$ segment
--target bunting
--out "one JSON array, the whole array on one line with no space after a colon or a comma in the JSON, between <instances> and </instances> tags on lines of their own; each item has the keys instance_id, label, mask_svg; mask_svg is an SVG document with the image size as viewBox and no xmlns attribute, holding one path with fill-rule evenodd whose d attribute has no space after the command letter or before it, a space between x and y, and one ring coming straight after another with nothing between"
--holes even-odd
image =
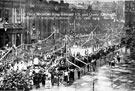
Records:
<instances>
[{"instance_id":1,"label":"bunting","mask_svg":"<svg viewBox=\"0 0 135 91\"><path fill-rule=\"evenodd\" d=\"M9 51L9 52L7 52L4 56L3 55L1 59L0 57L0 60L6 59L5 60L8 58L9 60L13 59L11 60L17 59L15 58L20 56L20 58L24 58L23 57L24 54L33 55L38 55L38 56L42 53L37 53L33 52L38 49L37 48L39 49L40 46L38 45L44 43L46 44L46 48L47 46L47 44L48 44L49 47L49 43L48 43L46 43L48 39L49 41L48 42L50 41L51 37L53 37L53 36L56 32L55 28L54 31L49 37L48 37L33 44L22 44L16 47L12 47ZM61 48L57 50L52 52L53 51L48 51L50 54L57 51L61 49ZM51 47L48 48L47 49L51 50L53 48ZM14 55L15 56L10 56L10 55ZM10 52L11 50L13 52ZM51 45L53 46L52 43ZM31 49L33 50L30 50Z\"/></svg>"}]
</instances>

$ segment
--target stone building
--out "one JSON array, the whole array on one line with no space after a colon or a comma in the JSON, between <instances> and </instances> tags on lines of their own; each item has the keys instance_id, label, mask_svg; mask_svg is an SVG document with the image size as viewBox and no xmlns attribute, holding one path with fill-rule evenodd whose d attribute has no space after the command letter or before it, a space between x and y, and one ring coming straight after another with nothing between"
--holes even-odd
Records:
<instances>
[{"instance_id":1,"label":"stone building","mask_svg":"<svg viewBox=\"0 0 135 91\"><path fill-rule=\"evenodd\" d=\"M48 37L54 30L52 27L54 27L60 31L61 32L62 32L68 28L69 20L69 16L72 16L69 13L70 11L68 7L69 7L69 4L62 1L59 3L55 1L50 1L48 2L44 0L27 0L26 3L26 24L27 30L30 34L30 38L33 42L34 39L35 41L39 39L41 40ZM35 35L34 33L35 30Z\"/></svg>"},{"instance_id":2,"label":"stone building","mask_svg":"<svg viewBox=\"0 0 135 91\"><path fill-rule=\"evenodd\" d=\"M77 33L90 33L94 27L100 20L101 12L98 10L92 10L91 6L83 8L84 7L78 8L77 7L77 6L71 8L69 7L69 3L64 3L64 1L62 0L59 2L54 1L38 0L0 0L0 21L1 19L0 28L0 47L2 47L8 44L8 45L12 46L14 44L17 46L24 43L26 44L30 44L46 38L55 30L57 30L58 34L56 35L54 39L57 39L61 35Z\"/></svg>"},{"instance_id":3,"label":"stone building","mask_svg":"<svg viewBox=\"0 0 135 91\"><path fill-rule=\"evenodd\" d=\"M6 46L4 45L11 46L14 44L17 46L23 43L24 38L23 38L25 30L25 25L24 27L25 22L25 18L24 20L25 14L25 1L23 0L0 0L0 48Z\"/></svg>"},{"instance_id":4,"label":"stone building","mask_svg":"<svg viewBox=\"0 0 135 91\"><path fill-rule=\"evenodd\" d=\"M135 1L133 0L126 0L125 3L125 26L128 27L132 28L135 27Z\"/></svg>"},{"instance_id":5,"label":"stone building","mask_svg":"<svg viewBox=\"0 0 135 91\"><path fill-rule=\"evenodd\" d=\"M96 21L100 18L100 14L101 12L97 10L92 10L92 8L88 7L87 8L82 6L81 5L81 9L80 6L78 6L70 7L69 3L64 3L64 1L62 0L60 2L52 1L52 0L48 2L45 0L30 0L26 1L26 22L27 32L28 30L31 36L31 41L40 39L41 40L48 37L54 30L52 27L55 27L58 31L59 33L63 35L71 33L70 34L74 33L72 32L79 33L87 33L85 32L89 33L90 31L94 26L91 27L92 23ZM37 34L37 36L32 35L33 29L35 29L35 35ZM81 25L81 26L78 25L82 24ZM59 34L57 37L59 36L60 38ZM91 21L92 20L94 21ZM29 41L29 38L28 39Z\"/></svg>"}]
</instances>

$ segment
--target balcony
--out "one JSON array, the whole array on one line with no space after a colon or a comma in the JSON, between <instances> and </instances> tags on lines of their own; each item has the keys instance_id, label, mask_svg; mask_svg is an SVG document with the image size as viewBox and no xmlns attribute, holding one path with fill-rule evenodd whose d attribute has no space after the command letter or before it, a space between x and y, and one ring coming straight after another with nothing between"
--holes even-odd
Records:
<instances>
[{"instance_id":1,"label":"balcony","mask_svg":"<svg viewBox=\"0 0 135 91\"><path fill-rule=\"evenodd\" d=\"M13 23L15 24L11 23L9 24L3 24L3 27L6 28L25 28L24 24L20 23Z\"/></svg>"}]
</instances>

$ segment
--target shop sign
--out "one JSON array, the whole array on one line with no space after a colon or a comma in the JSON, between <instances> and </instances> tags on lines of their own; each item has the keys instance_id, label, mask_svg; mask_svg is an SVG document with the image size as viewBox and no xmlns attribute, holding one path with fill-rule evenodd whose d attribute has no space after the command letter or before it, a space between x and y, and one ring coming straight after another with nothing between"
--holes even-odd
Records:
<instances>
[{"instance_id":1,"label":"shop sign","mask_svg":"<svg viewBox=\"0 0 135 91\"><path fill-rule=\"evenodd\" d=\"M89 13L82 13L84 14L78 13L64 13L66 12L57 13L51 12L53 13L49 12L40 13L36 12L38 13L30 12L26 14L29 16L37 16L35 15L39 16L52 17L73 17L74 15L77 16L83 17L87 17L91 16L91 14ZM94 16L100 16L97 14L92 14L93 17Z\"/></svg>"}]
</instances>

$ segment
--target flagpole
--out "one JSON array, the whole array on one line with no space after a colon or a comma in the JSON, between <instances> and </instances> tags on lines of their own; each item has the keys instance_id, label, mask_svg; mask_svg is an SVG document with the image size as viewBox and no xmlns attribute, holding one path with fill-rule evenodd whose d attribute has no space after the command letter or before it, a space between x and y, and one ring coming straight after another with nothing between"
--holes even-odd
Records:
<instances>
[{"instance_id":1,"label":"flagpole","mask_svg":"<svg viewBox=\"0 0 135 91\"><path fill-rule=\"evenodd\" d=\"M65 48L66 52L65 57L66 55L66 62L67 60L67 35L65 35ZM68 65L68 64L67 63L67 65Z\"/></svg>"}]
</instances>

